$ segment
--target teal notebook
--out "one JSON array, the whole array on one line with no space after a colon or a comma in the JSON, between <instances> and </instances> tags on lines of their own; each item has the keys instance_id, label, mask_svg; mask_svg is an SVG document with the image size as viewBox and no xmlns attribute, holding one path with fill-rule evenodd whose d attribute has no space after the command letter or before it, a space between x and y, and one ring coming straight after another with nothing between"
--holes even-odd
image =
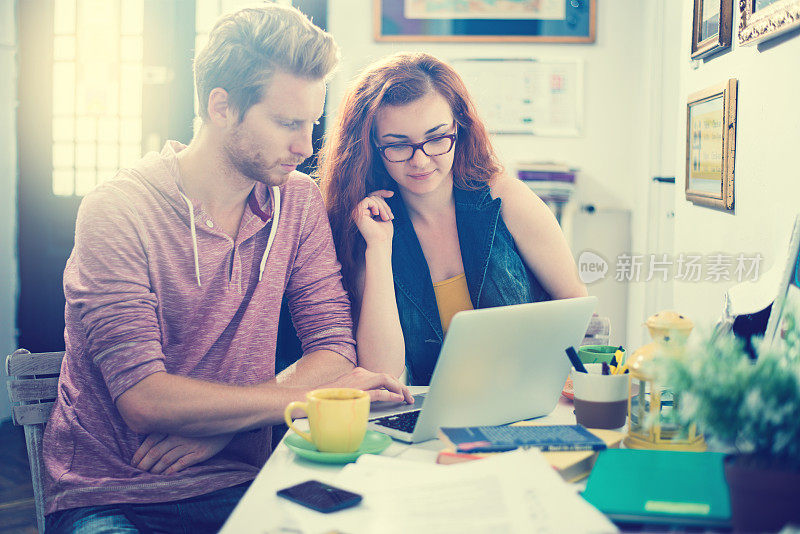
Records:
<instances>
[{"instance_id":1,"label":"teal notebook","mask_svg":"<svg viewBox=\"0 0 800 534\"><path fill-rule=\"evenodd\" d=\"M730 505L727 485L724 478L723 465L724 454L708 452L683 452L618 449L609 449L601 452L587 482L583 497L612 520L621 523L632 522L719 527L728 527L730 523Z\"/></svg>"}]
</instances>

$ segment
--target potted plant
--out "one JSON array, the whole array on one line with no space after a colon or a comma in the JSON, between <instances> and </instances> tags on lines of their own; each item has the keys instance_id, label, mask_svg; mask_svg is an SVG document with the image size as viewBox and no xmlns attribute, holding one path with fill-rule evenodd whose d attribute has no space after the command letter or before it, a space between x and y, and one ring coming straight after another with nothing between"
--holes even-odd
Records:
<instances>
[{"instance_id":1,"label":"potted plant","mask_svg":"<svg viewBox=\"0 0 800 534\"><path fill-rule=\"evenodd\" d=\"M683 359L662 359L658 369L660 381L680 399L674 415L683 422L693 422L708 437L736 451L725 459L725 474L730 490L732 517L735 530L748 532L778 530L788 523L800 525L800 327L796 321L797 313L786 315L785 340L770 346L764 342L755 343L757 359L752 361L744 349L744 344L731 333L711 333L692 341Z\"/></svg>"}]
</instances>

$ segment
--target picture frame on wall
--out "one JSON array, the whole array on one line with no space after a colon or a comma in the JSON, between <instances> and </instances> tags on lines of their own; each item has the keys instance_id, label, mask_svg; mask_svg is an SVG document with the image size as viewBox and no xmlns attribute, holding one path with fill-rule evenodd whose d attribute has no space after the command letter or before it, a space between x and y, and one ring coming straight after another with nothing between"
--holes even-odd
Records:
<instances>
[{"instance_id":1,"label":"picture frame on wall","mask_svg":"<svg viewBox=\"0 0 800 534\"><path fill-rule=\"evenodd\" d=\"M736 147L737 79L730 79L726 82L708 88L690 95L687 103L686 158L685 192L687 200L699 205L730 211L734 209L734 164Z\"/></svg>"},{"instance_id":2,"label":"picture frame on wall","mask_svg":"<svg viewBox=\"0 0 800 534\"><path fill-rule=\"evenodd\" d=\"M691 54L692 59L701 59L731 46L733 0L694 0L694 9Z\"/></svg>"},{"instance_id":3,"label":"picture frame on wall","mask_svg":"<svg viewBox=\"0 0 800 534\"><path fill-rule=\"evenodd\" d=\"M373 6L374 24L374 37L376 41L498 42L585 43L595 43L597 13L596 0L541 0L537 2L497 2L493 0L446 1L438 0L374 0Z\"/></svg>"},{"instance_id":4,"label":"picture frame on wall","mask_svg":"<svg viewBox=\"0 0 800 534\"><path fill-rule=\"evenodd\" d=\"M740 45L752 45L770 39L790 30L800 27L800 0L739 0L740 20L738 33Z\"/></svg>"}]
</instances>

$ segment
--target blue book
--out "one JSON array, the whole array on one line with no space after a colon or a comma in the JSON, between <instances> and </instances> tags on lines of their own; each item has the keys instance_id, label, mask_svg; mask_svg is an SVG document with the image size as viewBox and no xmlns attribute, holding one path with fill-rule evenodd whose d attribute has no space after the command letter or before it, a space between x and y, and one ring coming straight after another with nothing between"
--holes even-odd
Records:
<instances>
[{"instance_id":1,"label":"blue book","mask_svg":"<svg viewBox=\"0 0 800 534\"><path fill-rule=\"evenodd\" d=\"M606 448L606 442L580 425L524 426L502 426L454 427L442 427L440 436L444 442L448 442L459 452L469 453L486 452L499 452L513 450L519 448L537 448L543 451L571 451L602 450Z\"/></svg>"}]
</instances>

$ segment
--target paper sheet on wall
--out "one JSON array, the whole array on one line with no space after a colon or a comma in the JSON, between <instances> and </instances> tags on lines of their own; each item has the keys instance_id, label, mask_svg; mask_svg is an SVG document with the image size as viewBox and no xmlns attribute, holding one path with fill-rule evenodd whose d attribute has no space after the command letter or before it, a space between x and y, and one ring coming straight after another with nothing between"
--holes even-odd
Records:
<instances>
[{"instance_id":1,"label":"paper sheet on wall","mask_svg":"<svg viewBox=\"0 0 800 534\"><path fill-rule=\"evenodd\" d=\"M491 133L509 133L532 134L544 136L577 136L581 134L583 110L583 62L578 60L500 59L455 59L450 62L463 78L482 118Z\"/></svg>"},{"instance_id":2,"label":"paper sheet on wall","mask_svg":"<svg viewBox=\"0 0 800 534\"><path fill-rule=\"evenodd\" d=\"M347 466L333 483L364 495L363 503L357 507L326 516L313 513L298 513L295 517L297 525L305 532L327 532L333 529L348 533L375 532L389 533L422 532L435 534L564 532L585 533L615 532L616 528L607 518L576 494L574 488L566 484L536 450L510 452L480 461L446 466L418 463L377 456L363 455L357 463Z\"/></svg>"}]
</instances>

